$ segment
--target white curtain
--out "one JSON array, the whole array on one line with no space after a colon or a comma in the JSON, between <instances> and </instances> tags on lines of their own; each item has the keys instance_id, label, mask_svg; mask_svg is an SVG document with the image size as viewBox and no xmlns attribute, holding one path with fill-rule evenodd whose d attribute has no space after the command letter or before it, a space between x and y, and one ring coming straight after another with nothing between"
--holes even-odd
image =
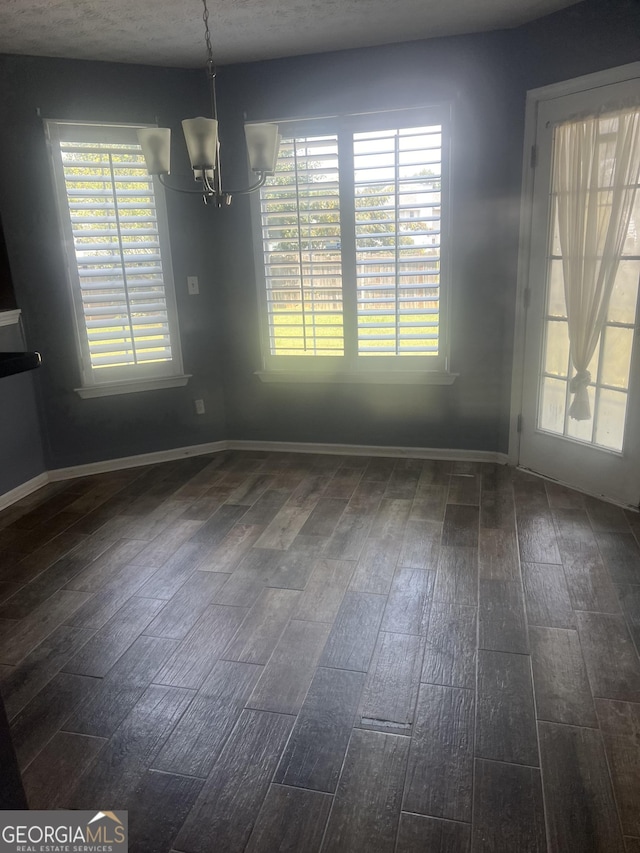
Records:
<instances>
[{"instance_id":1,"label":"white curtain","mask_svg":"<svg viewBox=\"0 0 640 853\"><path fill-rule=\"evenodd\" d=\"M553 189L557 206L557 219L561 251L569 335L574 373L569 390L575 395L568 414L575 420L589 420L591 415L587 388L592 379L588 369L602 331L634 204L635 187L640 179L640 107L570 121L558 126L555 132Z\"/></svg>"}]
</instances>

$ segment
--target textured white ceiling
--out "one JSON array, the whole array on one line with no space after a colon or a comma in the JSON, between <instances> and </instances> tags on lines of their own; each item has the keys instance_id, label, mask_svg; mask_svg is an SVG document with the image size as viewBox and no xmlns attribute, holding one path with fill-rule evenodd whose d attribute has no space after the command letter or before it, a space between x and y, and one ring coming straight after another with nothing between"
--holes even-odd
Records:
<instances>
[{"instance_id":1,"label":"textured white ceiling","mask_svg":"<svg viewBox=\"0 0 640 853\"><path fill-rule=\"evenodd\" d=\"M578 0L209 0L212 38L216 61L220 64L296 55L512 27L573 4ZM195 67L205 60L200 0L0 0L0 52L127 62L168 66Z\"/></svg>"}]
</instances>

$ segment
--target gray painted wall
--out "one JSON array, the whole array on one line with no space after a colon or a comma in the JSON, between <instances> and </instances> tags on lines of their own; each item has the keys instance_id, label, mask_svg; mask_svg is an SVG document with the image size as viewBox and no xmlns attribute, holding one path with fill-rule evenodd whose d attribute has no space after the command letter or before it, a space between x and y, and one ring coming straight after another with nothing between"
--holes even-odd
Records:
<instances>
[{"instance_id":1,"label":"gray painted wall","mask_svg":"<svg viewBox=\"0 0 640 853\"><path fill-rule=\"evenodd\" d=\"M155 121L176 129L184 116L201 114L207 104L204 76L198 72L4 55L0 62L0 205L17 301L24 313L28 348L42 352L39 401L47 467L53 468L219 440L225 435L221 350L220 280L214 275L220 250L216 221L221 212L203 208L201 200L171 193L167 199L185 371L194 375L186 387L83 400L72 390L80 384L74 347L72 318L42 124L39 116L62 119L144 122ZM186 149L175 131L174 178L190 180ZM189 298L186 290L186 275L199 275L201 295ZM203 397L207 414L196 416L192 400Z\"/></svg>"},{"instance_id":2,"label":"gray painted wall","mask_svg":"<svg viewBox=\"0 0 640 853\"><path fill-rule=\"evenodd\" d=\"M273 119L414 106L444 99L454 102L453 197L452 369L462 375L452 387L340 385L264 385L254 374L260 362L249 200L238 196L230 210L203 209L199 200L169 194L168 205L185 365L194 376L186 388L82 401L72 389L78 384L69 303L41 123L36 108L46 117L114 121L158 121L177 129L180 119L207 109L203 76L191 71L8 56L0 57L0 204L18 304L24 311L28 348L41 350L45 361L39 376L16 376L0 384L0 493L42 470L33 390L36 386L47 467L59 467L227 438L303 441L502 450L507 449L525 90L640 59L639 17L637 0L612 0L606 4L590 0L517 30L234 66L219 71L222 153L228 183L245 183L246 171L242 125L244 119ZM189 175L184 147L177 137L174 144L174 178ZM201 297L186 296L185 277L200 275ZM192 400L203 396L208 410L204 417L194 415Z\"/></svg>"},{"instance_id":3,"label":"gray painted wall","mask_svg":"<svg viewBox=\"0 0 640 853\"><path fill-rule=\"evenodd\" d=\"M223 224L230 250L225 257L226 310L229 317L229 361L225 384L230 435L241 438L460 448L507 451L516 280L525 95L527 89L640 59L639 10L637 0L611 0L605 4L589 1L516 30L233 66L221 73L221 104L227 151L241 152L242 111L252 120L329 115L427 104L444 99L454 102L455 117L452 168L452 370L461 376L451 387L332 385L263 385L253 373L260 365L253 261L246 248L251 238L248 201L240 202ZM233 162L240 181L245 167L239 153Z\"/></svg>"},{"instance_id":4,"label":"gray painted wall","mask_svg":"<svg viewBox=\"0 0 640 853\"><path fill-rule=\"evenodd\" d=\"M505 35L499 34L446 39L235 66L221 71L222 127L238 134L222 140L224 150L239 151L243 109L250 119L273 119L390 109L448 101L454 102L452 169L452 285L451 368L461 375L453 386L370 385L264 385L253 373L260 366L253 258L244 248L251 239L249 202L241 199L224 223L229 247L225 268L230 360L225 384L230 434L239 438L498 450L502 412L503 352L509 295L515 286L519 192L519 152L515 156L511 143L513 128L511 81L506 64ZM240 178L244 164L239 156L233 164Z\"/></svg>"}]
</instances>

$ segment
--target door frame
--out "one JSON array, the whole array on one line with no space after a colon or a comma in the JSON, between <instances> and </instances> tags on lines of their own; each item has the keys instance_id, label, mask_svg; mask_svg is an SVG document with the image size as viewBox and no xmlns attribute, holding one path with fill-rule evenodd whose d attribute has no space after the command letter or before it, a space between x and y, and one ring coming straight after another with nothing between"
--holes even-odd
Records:
<instances>
[{"instance_id":1,"label":"door frame","mask_svg":"<svg viewBox=\"0 0 640 853\"><path fill-rule=\"evenodd\" d=\"M535 167L538 111L541 103L568 95L634 79L640 77L640 62L635 62L527 91L526 98L520 214L519 242L512 372L508 460L510 465L518 466L520 455L520 429L522 412L527 305L529 286L529 277Z\"/></svg>"}]
</instances>

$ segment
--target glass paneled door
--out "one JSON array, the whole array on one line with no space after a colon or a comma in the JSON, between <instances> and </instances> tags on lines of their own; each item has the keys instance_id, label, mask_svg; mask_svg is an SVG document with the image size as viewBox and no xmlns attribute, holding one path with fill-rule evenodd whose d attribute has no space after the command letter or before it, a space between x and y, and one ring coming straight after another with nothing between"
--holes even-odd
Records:
<instances>
[{"instance_id":1,"label":"glass paneled door","mask_svg":"<svg viewBox=\"0 0 640 853\"><path fill-rule=\"evenodd\" d=\"M640 275L640 190L626 216L618 245L621 260L606 279L603 258L615 241L604 239L619 197L611 191L611 177L616 161L620 109L640 109L640 80L636 79L539 102L538 107L528 290L519 465L581 490L636 507L640 501L640 420L638 320L638 294ZM578 420L574 416L577 366L581 344L576 329L576 290L571 288L571 281L589 281L590 268L594 282L611 281L602 309L602 323L592 324L601 330L584 374L588 404ZM595 144L591 148L593 159L589 166L592 187L583 207L575 203L568 218L566 197L584 177L573 175L581 171L558 138L570 122L581 123L586 116L593 120ZM568 268L575 265L575 244L585 246L578 261L584 279L571 278ZM569 166L569 186L558 179L559 169ZM595 307L578 331L583 334L595 312ZM638 185L635 177L628 189Z\"/></svg>"}]
</instances>

